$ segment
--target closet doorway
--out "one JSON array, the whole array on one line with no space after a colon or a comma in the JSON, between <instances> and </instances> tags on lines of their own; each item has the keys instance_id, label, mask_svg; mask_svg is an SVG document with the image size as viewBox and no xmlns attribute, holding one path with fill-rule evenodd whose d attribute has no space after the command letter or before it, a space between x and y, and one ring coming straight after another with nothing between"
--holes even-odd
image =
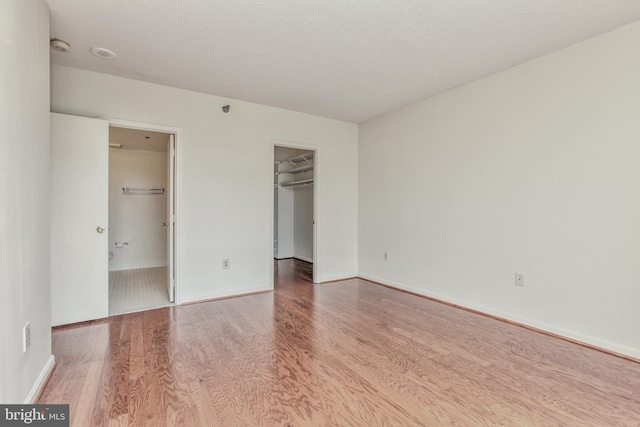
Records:
<instances>
[{"instance_id":1,"label":"closet doorway","mask_svg":"<svg viewBox=\"0 0 640 427\"><path fill-rule=\"evenodd\" d=\"M116 126L112 123L109 129L109 227L108 231L109 257L109 315L114 315L172 305L175 301L175 135L170 133Z\"/></svg>"},{"instance_id":2,"label":"closet doorway","mask_svg":"<svg viewBox=\"0 0 640 427\"><path fill-rule=\"evenodd\" d=\"M315 208L316 150L296 146L282 145L276 144L274 148L273 157L274 161L273 228L273 243L274 273L277 274L279 267L290 268L292 264L296 264L298 271L305 275L305 279L315 282L316 273L315 214Z\"/></svg>"}]
</instances>

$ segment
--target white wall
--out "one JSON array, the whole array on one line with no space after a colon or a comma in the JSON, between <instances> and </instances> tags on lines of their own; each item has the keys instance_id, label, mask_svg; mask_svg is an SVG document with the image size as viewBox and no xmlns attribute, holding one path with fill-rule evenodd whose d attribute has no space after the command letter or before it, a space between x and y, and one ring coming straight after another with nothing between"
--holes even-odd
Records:
<instances>
[{"instance_id":1,"label":"white wall","mask_svg":"<svg viewBox=\"0 0 640 427\"><path fill-rule=\"evenodd\" d=\"M277 219L277 224L274 231L277 242L277 252L274 257L278 259L290 258L294 256L294 193L292 188L287 188L277 186L275 191L274 208L274 215ZM297 151L295 148L276 146L274 148L274 161L281 161L297 156ZM290 176L285 174L275 174L274 179L274 184L278 184L285 181L290 180ZM274 168L276 172L287 168L277 163Z\"/></svg>"},{"instance_id":2,"label":"white wall","mask_svg":"<svg viewBox=\"0 0 640 427\"><path fill-rule=\"evenodd\" d=\"M294 217L293 221L294 225L294 257L309 262L313 262L313 187L302 187L294 190Z\"/></svg>"},{"instance_id":3,"label":"white wall","mask_svg":"<svg viewBox=\"0 0 640 427\"><path fill-rule=\"evenodd\" d=\"M46 2L35 0L4 0L0 4L0 55L2 62L0 69L0 151L0 306L0 403L20 403L33 400L54 360L51 354L50 243L49 162L49 14ZM22 328L28 320L31 325L31 347L26 353L22 353Z\"/></svg>"},{"instance_id":4,"label":"white wall","mask_svg":"<svg viewBox=\"0 0 640 427\"><path fill-rule=\"evenodd\" d=\"M167 153L124 149L109 148L109 250L115 254L109 264L110 271L167 266L167 229L161 225L168 220L167 215L168 193L148 195L123 194L122 187L141 188L167 188ZM128 244L120 249L115 246L116 242Z\"/></svg>"},{"instance_id":5,"label":"white wall","mask_svg":"<svg viewBox=\"0 0 640 427\"><path fill-rule=\"evenodd\" d=\"M178 281L178 299L186 301L245 293L269 288L270 272L273 266L272 215L273 181L272 140L284 140L317 146L321 157L318 192L318 280L324 281L353 276L357 271L357 125L257 104L229 100L224 98L66 67L52 66L52 111L70 114L107 117L182 127L180 194ZM231 269L223 270L220 263L223 258L231 259ZM221 106L231 103L231 112L226 114L221 111Z\"/></svg>"},{"instance_id":6,"label":"white wall","mask_svg":"<svg viewBox=\"0 0 640 427\"><path fill-rule=\"evenodd\" d=\"M277 259L290 258L294 256L294 190L290 188L277 187L277 211L278 224L277 229L278 248Z\"/></svg>"},{"instance_id":7,"label":"white wall","mask_svg":"<svg viewBox=\"0 0 640 427\"><path fill-rule=\"evenodd\" d=\"M362 276L447 300L640 358L640 309L640 166L640 22L412 105L363 124L359 130L359 269ZM525 288L514 287L514 272L525 273ZM383 262L383 251L390 252L390 262Z\"/></svg>"}]
</instances>

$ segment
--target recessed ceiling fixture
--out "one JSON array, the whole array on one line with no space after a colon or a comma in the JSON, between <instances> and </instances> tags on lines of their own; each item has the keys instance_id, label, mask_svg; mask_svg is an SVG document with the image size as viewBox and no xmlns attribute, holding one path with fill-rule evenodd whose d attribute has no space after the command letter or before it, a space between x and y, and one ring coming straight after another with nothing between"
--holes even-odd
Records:
<instances>
[{"instance_id":1,"label":"recessed ceiling fixture","mask_svg":"<svg viewBox=\"0 0 640 427\"><path fill-rule=\"evenodd\" d=\"M67 53L70 49L70 44L62 40L55 38L54 38L50 40L50 44L51 48L57 51Z\"/></svg>"},{"instance_id":2,"label":"recessed ceiling fixture","mask_svg":"<svg viewBox=\"0 0 640 427\"><path fill-rule=\"evenodd\" d=\"M99 47L95 47L91 49L91 53L96 56L102 59L112 59L116 58L116 54L113 52L107 49Z\"/></svg>"}]
</instances>

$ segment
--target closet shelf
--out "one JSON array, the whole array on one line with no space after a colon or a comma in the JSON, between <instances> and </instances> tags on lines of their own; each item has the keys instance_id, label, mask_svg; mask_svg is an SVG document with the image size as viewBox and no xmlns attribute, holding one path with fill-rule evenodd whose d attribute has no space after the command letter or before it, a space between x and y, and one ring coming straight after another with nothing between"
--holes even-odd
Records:
<instances>
[{"instance_id":1,"label":"closet shelf","mask_svg":"<svg viewBox=\"0 0 640 427\"><path fill-rule=\"evenodd\" d=\"M312 185L314 180L312 179L306 179L304 180L294 181L280 184L281 187L292 187L305 186Z\"/></svg>"},{"instance_id":2,"label":"closet shelf","mask_svg":"<svg viewBox=\"0 0 640 427\"><path fill-rule=\"evenodd\" d=\"M295 157L284 160L275 160L274 162L275 164L292 163L299 163L299 162L312 160L314 158L314 154L313 152L305 154L299 155Z\"/></svg>"},{"instance_id":3,"label":"closet shelf","mask_svg":"<svg viewBox=\"0 0 640 427\"><path fill-rule=\"evenodd\" d=\"M306 165L300 166L287 170L280 171L276 172L276 175L285 174L289 173L290 174L294 174L309 171L314 169L314 166L310 164L311 165Z\"/></svg>"},{"instance_id":4,"label":"closet shelf","mask_svg":"<svg viewBox=\"0 0 640 427\"><path fill-rule=\"evenodd\" d=\"M283 160L274 160L276 165L274 173L277 186L285 188L302 188L312 186L314 181L313 170L314 172L314 152L308 152ZM298 175L294 175L306 172L308 174Z\"/></svg>"}]
</instances>

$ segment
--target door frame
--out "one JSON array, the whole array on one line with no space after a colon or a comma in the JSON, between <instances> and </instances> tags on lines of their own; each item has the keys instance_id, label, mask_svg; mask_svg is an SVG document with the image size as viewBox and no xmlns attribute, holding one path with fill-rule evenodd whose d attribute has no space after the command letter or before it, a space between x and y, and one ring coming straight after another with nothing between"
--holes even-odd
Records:
<instances>
[{"instance_id":1,"label":"door frame","mask_svg":"<svg viewBox=\"0 0 640 427\"><path fill-rule=\"evenodd\" d=\"M168 260L168 262L173 262L175 298L173 304L180 305L182 300L180 286L179 287L181 269L177 267L180 265L181 243L180 235L181 225L181 206L180 199L182 192L182 179L181 175L182 167L181 163L182 157L182 128L178 127L110 118L98 117L108 121L110 127L115 127L131 129L164 133L174 135L174 156L175 154L173 196L174 204L174 223L173 260Z\"/></svg>"},{"instance_id":2,"label":"door frame","mask_svg":"<svg viewBox=\"0 0 640 427\"><path fill-rule=\"evenodd\" d=\"M274 290L274 237L275 233L274 226L274 211L275 207L274 202L274 151L276 146L304 150L314 151L314 171L313 194L313 273L312 279L313 283L319 283L318 280L320 268L320 261L318 255L318 242L320 233L318 231L318 199L320 176L320 150L318 146L294 141L272 139L270 144L269 185L269 222L270 226L269 241L269 281L270 289Z\"/></svg>"}]
</instances>

